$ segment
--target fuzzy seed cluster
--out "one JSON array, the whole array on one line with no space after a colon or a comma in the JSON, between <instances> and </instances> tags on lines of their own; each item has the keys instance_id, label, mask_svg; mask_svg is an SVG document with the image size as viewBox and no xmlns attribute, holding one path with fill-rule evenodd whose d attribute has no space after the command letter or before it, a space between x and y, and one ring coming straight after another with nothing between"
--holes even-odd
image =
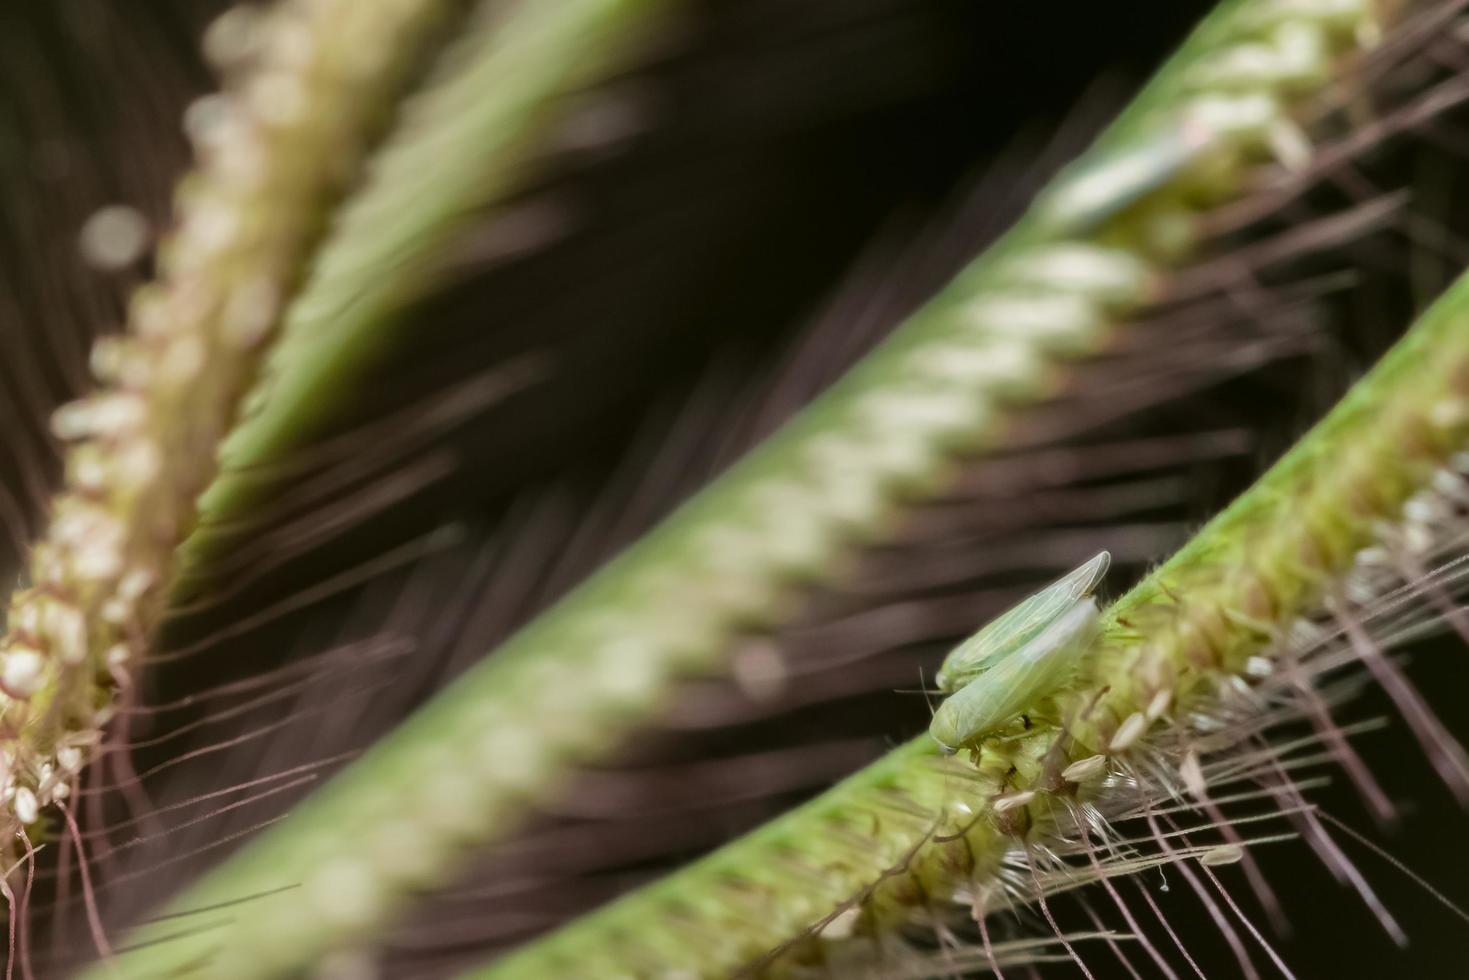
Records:
<instances>
[{"instance_id":1,"label":"fuzzy seed cluster","mask_svg":"<svg viewBox=\"0 0 1469 980\"><path fill-rule=\"evenodd\" d=\"M117 689L127 686L156 627L176 548L194 524L196 498L215 474L217 450L260 371L263 352L325 218L325 209L350 175L412 45L405 43L435 19L436 0L293 0L264 13L244 7L227 14L208 31L205 50L226 75L225 92L199 99L183 120L199 165L178 187L173 231L159 248L159 280L132 297L126 333L98 341L91 354L95 392L54 412L51 431L65 447L64 486L51 502L48 527L31 550L26 585L11 597L0 654L0 804L14 825L35 825L48 806L65 799L112 715Z\"/></svg>"}]
</instances>

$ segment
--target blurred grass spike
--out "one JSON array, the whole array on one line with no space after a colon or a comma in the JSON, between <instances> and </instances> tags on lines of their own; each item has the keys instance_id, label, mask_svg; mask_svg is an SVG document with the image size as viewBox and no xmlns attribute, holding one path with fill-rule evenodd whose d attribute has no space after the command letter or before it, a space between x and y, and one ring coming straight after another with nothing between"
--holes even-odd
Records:
<instances>
[{"instance_id":1,"label":"blurred grass spike","mask_svg":"<svg viewBox=\"0 0 1469 980\"><path fill-rule=\"evenodd\" d=\"M452 265L459 231L510 196L527 176L527 163L544 145L567 95L626 64L661 23L671 0L565 0L555 3L516 0L510 3L479 2L462 30L402 112L393 131L371 161L363 186L346 202L302 292L286 311L282 338L252 399L252 411L225 441L222 470L200 501L201 526L185 545L181 561L186 590L207 579L209 558L232 541L219 531L234 526L260 503L262 476L321 431L331 415L358 393L363 373L387 352L408 341L405 313Z\"/></svg>"},{"instance_id":2,"label":"blurred grass spike","mask_svg":"<svg viewBox=\"0 0 1469 980\"><path fill-rule=\"evenodd\" d=\"M433 36L451 21L456 5L446 0L398 0L374 5L341 0L289 1L250 17L250 56L227 77L224 93L203 99L190 114L198 167L177 185L174 228L159 247L157 280L132 296L125 334L100 338L90 354L96 390L52 415L51 431L65 446L63 488L50 500L49 523L30 550L27 576L11 598L0 650L0 758L0 857L10 865L29 850L28 836L49 833L53 805L68 799L83 765L99 751L103 730L115 714L117 693L129 686L158 626L176 567L175 550L196 523L196 498L216 473L216 453L241 408L340 195L350 184Z\"/></svg>"}]
</instances>

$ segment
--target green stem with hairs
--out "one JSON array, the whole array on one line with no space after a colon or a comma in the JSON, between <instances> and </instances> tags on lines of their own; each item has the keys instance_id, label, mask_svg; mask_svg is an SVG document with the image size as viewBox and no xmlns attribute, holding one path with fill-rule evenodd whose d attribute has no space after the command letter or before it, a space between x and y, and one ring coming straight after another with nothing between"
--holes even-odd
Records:
<instances>
[{"instance_id":1,"label":"green stem with hairs","mask_svg":"<svg viewBox=\"0 0 1469 980\"><path fill-rule=\"evenodd\" d=\"M918 737L814 800L675 874L611 903L499 962L466 975L488 980L553 976L727 976L790 943L789 956L829 958L856 932L869 959L876 940L957 893L986 894L1007 851L1046 840L1055 798L1098 799L1102 766L1067 770L1073 763L1100 756L1113 764L1147 752L1151 739L1212 701L1222 678L1243 677L1246 659L1265 653L1297 618L1317 613L1341 585L1361 550L1371 545L1454 454L1469 449L1469 281L1463 276L1334 410L1247 492L1171 558L1110 608L1085 684L1036 706L1028 733L985 745L979 765L941 756L928 736ZM857 917L834 936L820 929L839 912Z\"/></svg>"}]
</instances>

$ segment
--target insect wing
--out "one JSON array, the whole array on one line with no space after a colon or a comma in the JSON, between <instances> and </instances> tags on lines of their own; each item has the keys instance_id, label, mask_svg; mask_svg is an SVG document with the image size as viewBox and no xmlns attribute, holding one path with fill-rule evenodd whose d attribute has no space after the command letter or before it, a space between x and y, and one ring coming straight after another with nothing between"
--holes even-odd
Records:
<instances>
[{"instance_id":1,"label":"insect wing","mask_svg":"<svg viewBox=\"0 0 1469 980\"><path fill-rule=\"evenodd\" d=\"M1070 573L1021 602L987 624L950 653L943 663L936 678L940 690L950 694L957 691L1035 639L1048 627L1077 603L1091 594L1105 575L1110 565L1110 553L1103 551Z\"/></svg>"},{"instance_id":2,"label":"insect wing","mask_svg":"<svg viewBox=\"0 0 1469 980\"><path fill-rule=\"evenodd\" d=\"M1067 681L1081 656L1088 650L1098 631L1099 612L1094 600L1084 599L1075 602L1027 645L943 702L935 713L929 733L949 753L978 742L1033 706L1038 699L1054 691Z\"/></svg>"}]
</instances>

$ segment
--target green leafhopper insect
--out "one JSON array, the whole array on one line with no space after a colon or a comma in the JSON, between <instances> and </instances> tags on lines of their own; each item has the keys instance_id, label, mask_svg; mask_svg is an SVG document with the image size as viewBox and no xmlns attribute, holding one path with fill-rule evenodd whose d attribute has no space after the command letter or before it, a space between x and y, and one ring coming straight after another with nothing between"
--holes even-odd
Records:
<instances>
[{"instance_id":1,"label":"green leafhopper insect","mask_svg":"<svg viewBox=\"0 0 1469 980\"><path fill-rule=\"evenodd\" d=\"M1110 567L1110 554L1104 550L1076 569L1011 608L987 624L948 655L937 673L936 682L942 692L952 694L1038 637L1043 630L1079 601L1091 595Z\"/></svg>"},{"instance_id":2,"label":"green leafhopper insect","mask_svg":"<svg viewBox=\"0 0 1469 980\"><path fill-rule=\"evenodd\" d=\"M938 682L940 689L952 695L937 709L930 727L930 734L947 753L979 741L1025 710L1034 700L1057 688L1066 680L1096 635L1100 613L1091 595L1110 565L1110 555L1104 551L1061 579L1008 610L954 650L939 669Z\"/></svg>"}]
</instances>

